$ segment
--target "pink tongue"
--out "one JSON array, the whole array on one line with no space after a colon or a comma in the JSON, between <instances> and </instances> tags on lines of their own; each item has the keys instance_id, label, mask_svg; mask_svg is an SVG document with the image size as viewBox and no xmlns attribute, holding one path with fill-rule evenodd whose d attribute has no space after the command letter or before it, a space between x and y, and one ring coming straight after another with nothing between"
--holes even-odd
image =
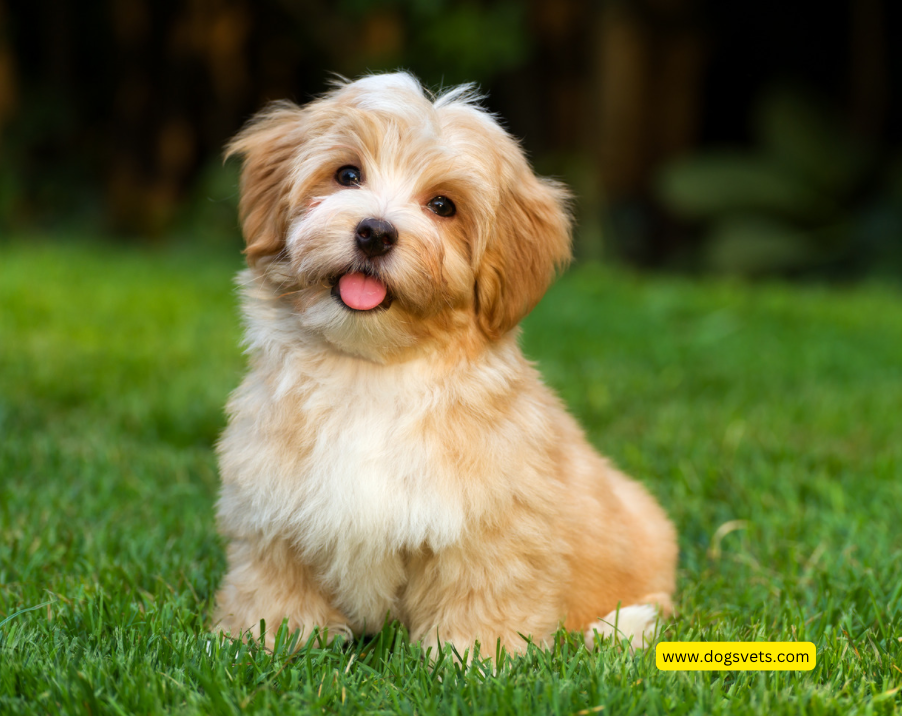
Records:
<instances>
[{"instance_id":1,"label":"pink tongue","mask_svg":"<svg viewBox=\"0 0 902 716\"><path fill-rule=\"evenodd\" d=\"M343 276L339 279L338 288L341 299L348 307L358 310L370 310L379 305L385 298L387 290L385 285L377 279L362 273L351 273Z\"/></svg>"}]
</instances>

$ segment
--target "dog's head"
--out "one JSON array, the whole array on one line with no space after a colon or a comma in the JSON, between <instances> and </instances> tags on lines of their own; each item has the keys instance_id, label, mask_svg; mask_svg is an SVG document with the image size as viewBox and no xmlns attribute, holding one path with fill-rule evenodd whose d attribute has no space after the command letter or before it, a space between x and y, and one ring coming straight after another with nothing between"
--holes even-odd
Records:
<instances>
[{"instance_id":1,"label":"dog's head","mask_svg":"<svg viewBox=\"0 0 902 716\"><path fill-rule=\"evenodd\" d=\"M259 114L233 139L226 152L244 157L240 208L249 266L291 304L300 324L342 351L381 361L437 342L476 345L504 336L531 310L545 292L557 269L570 258L570 222L567 192L561 185L535 176L518 145L464 86L430 99L410 74L374 75L343 85L304 107L278 102Z\"/></svg>"}]
</instances>

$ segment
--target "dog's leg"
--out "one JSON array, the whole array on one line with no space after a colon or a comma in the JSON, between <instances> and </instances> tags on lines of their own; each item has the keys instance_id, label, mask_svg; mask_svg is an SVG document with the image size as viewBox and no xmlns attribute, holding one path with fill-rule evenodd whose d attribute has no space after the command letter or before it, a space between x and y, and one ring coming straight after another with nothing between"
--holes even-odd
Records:
<instances>
[{"instance_id":1,"label":"dog's leg","mask_svg":"<svg viewBox=\"0 0 902 716\"><path fill-rule=\"evenodd\" d=\"M265 642L267 647L273 648L276 633L283 620L287 618L289 631L301 630L299 644L303 644L316 626L327 631L327 640L340 636L351 637L351 631L344 616L334 607L309 570L299 559L295 551L286 543L267 544L264 550L248 540L235 540L228 548L229 571L217 596L217 606L214 618L217 628L236 637L249 635L256 639L260 638L260 620L265 620L266 627Z\"/></svg>"},{"instance_id":2,"label":"dog's leg","mask_svg":"<svg viewBox=\"0 0 902 716\"><path fill-rule=\"evenodd\" d=\"M412 639L421 642L425 649L432 648L432 659L443 645L451 644L463 660L472 658L476 641L480 644L479 658L494 658L499 644L510 654L524 653L530 641L540 646L547 646L562 619L559 562L537 550L535 554L506 552L504 543L487 548L450 549L440 555L416 558L410 562L410 579L402 599Z\"/></svg>"}]
</instances>

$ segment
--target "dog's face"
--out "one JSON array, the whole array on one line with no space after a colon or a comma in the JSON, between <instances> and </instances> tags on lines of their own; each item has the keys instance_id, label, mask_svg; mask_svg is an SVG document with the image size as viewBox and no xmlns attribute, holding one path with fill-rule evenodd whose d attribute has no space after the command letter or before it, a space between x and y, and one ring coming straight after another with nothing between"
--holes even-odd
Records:
<instances>
[{"instance_id":1,"label":"dog's face","mask_svg":"<svg viewBox=\"0 0 902 716\"><path fill-rule=\"evenodd\" d=\"M278 103L258 116L231 142L227 153L243 155L241 207L248 263L291 303L300 325L340 351L382 362L437 344L479 347L511 330L544 294L556 270L570 257L570 228L566 191L560 185L535 177L517 143L461 88L431 101L411 76L402 73L371 76L343 86L304 107Z\"/></svg>"}]
</instances>

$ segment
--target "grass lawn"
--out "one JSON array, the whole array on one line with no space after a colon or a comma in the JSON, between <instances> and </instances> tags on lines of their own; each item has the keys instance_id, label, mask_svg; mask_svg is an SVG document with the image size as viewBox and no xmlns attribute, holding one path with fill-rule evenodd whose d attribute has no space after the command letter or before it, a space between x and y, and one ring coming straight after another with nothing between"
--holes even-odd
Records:
<instances>
[{"instance_id":1,"label":"grass lawn","mask_svg":"<svg viewBox=\"0 0 902 716\"><path fill-rule=\"evenodd\" d=\"M525 324L523 344L586 427L591 441L658 495L680 530L679 616L668 625L667 640L813 640L818 666L811 672L658 672L652 651L635 655L613 648L590 652L569 637L553 652L532 651L493 674L489 668L462 669L450 659L429 670L401 629L388 625L376 639L291 652L286 640L273 653L211 635L209 615L225 562L212 515L218 480L211 447L223 425L222 405L244 369L231 275L240 263L236 255L29 242L0 245L0 713L112 714L365 711L428 714L879 713L902 713L902 292L887 287L829 288L739 284L624 275L592 267L577 268L560 281Z\"/></svg>"}]
</instances>

